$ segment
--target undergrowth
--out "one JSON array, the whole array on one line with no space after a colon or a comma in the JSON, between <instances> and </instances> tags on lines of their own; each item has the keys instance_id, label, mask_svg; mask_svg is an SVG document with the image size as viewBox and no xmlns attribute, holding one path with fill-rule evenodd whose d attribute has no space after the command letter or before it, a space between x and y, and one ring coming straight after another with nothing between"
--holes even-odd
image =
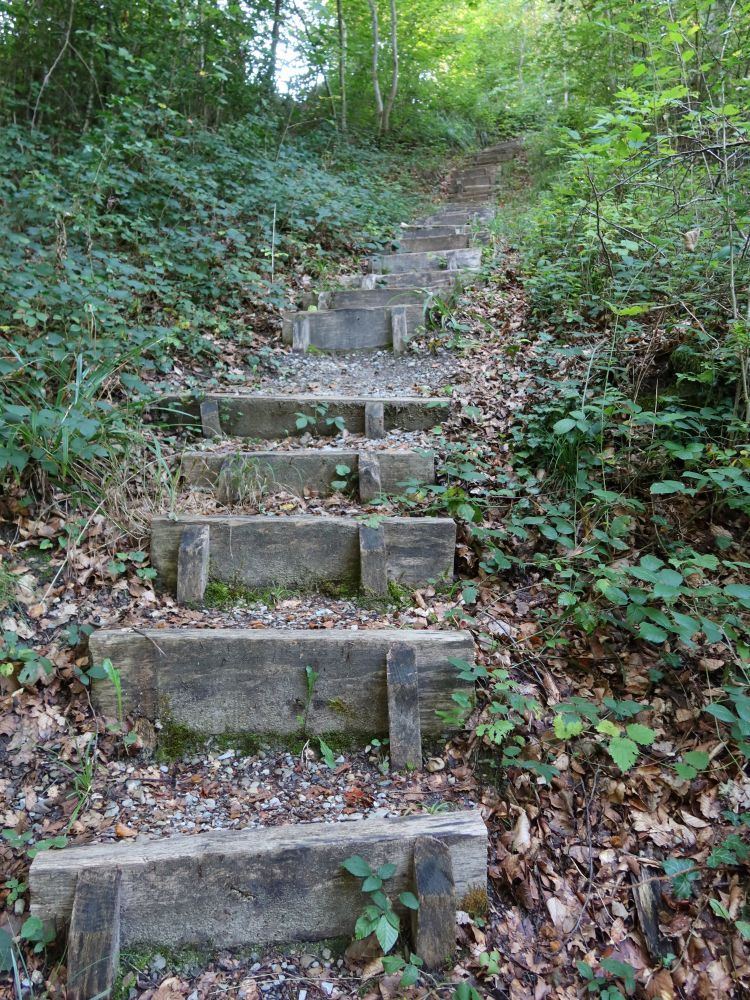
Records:
<instances>
[{"instance_id":1,"label":"undergrowth","mask_svg":"<svg viewBox=\"0 0 750 1000\"><path fill-rule=\"evenodd\" d=\"M48 482L79 488L81 502L99 502L94 484L118 465L126 465L130 441L139 436L141 403L175 367L201 358L213 369L223 366L223 343L246 348L245 364L256 368L263 357L252 328L269 330L269 320L286 302L287 288L297 275L324 276L345 251L377 250L389 239L395 223L415 212L417 183L391 153L337 143L335 133L324 128L306 137L289 136L273 116L249 116L215 131L163 106L133 107L125 104L99 117L95 126L79 137L9 124L0 137L2 173L0 303L0 478L21 479L43 491Z\"/></svg>"}]
</instances>

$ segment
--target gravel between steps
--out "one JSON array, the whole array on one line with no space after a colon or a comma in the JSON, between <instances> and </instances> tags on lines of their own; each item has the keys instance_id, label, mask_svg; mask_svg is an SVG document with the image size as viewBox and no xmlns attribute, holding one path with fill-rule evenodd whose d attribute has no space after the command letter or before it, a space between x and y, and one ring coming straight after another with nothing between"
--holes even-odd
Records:
<instances>
[{"instance_id":1,"label":"gravel between steps","mask_svg":"<svg viewBox=\"0 0 750 1000\"><path fill-rule=\"evenodd\" d=\"M431 353L421 344L418 353L410 351L403 355L395 355L390 351L361 352L340 354L327 354L317 353L297 354L290 351L281 351L273 356L278 367L261 375L260 381L255 391L271 395L301 393L327 394L333 392L349 395L429 395L450 381L455 368L455 361L451 353L441 347Z\"/></svg>"}]
</instances>

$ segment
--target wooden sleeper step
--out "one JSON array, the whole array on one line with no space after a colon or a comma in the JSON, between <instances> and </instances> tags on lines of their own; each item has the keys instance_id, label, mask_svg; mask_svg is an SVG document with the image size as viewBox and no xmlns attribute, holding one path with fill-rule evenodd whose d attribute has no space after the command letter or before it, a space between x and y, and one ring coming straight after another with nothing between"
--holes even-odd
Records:
<instances>
[{"instance_id":1,"label":"wooden sleeper step","mask_svg":"<svg viewBox=\"0 0 750 1000\"><path fill-rule=\"evenodd\" d=\"M31 913L48 927L61 932L82 907L77 898L95 873L110 883L113 892L99 891L100 906L83 921L77 920L69 931L78 944L72 952L94 967L114 969L112 954L117 948L227 948L353 936L355 922L364 905L360 881L343 870L343 861L356 854L364 858L373 870L386 863L396 867L385 887L408 931L409 913L396 901L400 893L416 890L426 906L422 934L437 931L436 942L444 942L437 955L451 942L445 927L452 916L455 935L455 905L469 889L486 889L487 831L478 808L444 814L365 819L351 823L285 825L280 827L212 831L133 843L102 843L37 853L30 870ZM443 875L439 885L423 869L430 842L424 838L433 838L447 849L440 866ZM69 976L76 982L84 970L69 963ZM96 981L97 991L112 989L104 976ZM92 993L75 993L76 1000L90 1000ZM420 845L415 882L415 845ZM88 943L81 938L95 935Z\"/></svg>"},{"instance_id":2,"label":"wooden sleeper step","mask_svg":"<svg viewBox=\"0 0 750 1000\"><path fill-rule=\"evenodd\" d=\"M288 313L283 314L282 339L296 351L304 352L311 347L332 352L375 350L381 348L390 348L396 353L400 353L405 349L407 341L425 321L424 303L371 308L346 308Z\"/></svg>"},{"instance_id":3,"label":"wooden sleeper step","mask_svg":"<svg viewBox=\"0 0 750 1000\"><path fill-rule=\"evenodd\" d=\"M419 236L404 236L399 241L398 253L415 252L443 252L449 250L468 249L472 241L470 235L450 235L446 236L434 235L421 235Z\"/></svg>"},{"instance_id":4,"label":"wooden sleeper step","mask_svg":"<svg viewBox=\"0 0 750 1000\"><path fill-rule=\"evenodd\" d=\"M208 579L251 588L286 586L299 590L331 584L359 588L367 577L367 546L363 545L367 525L348 517L304 515L270 516L196 516L182 515L174 519L165 515L153 518L151 537L151 563L157 571L159 585L174 592L183 573L197 578L198 573L178 564L182 537L186 528L201 528L209 534ZM386 554L387 581L409 586L419 586L431 581L452 578L456 528L453 519L429 517L386 517L378 523ZM199 605L202 595L196 594L185 603Z\"/></svg>"},{"instance_id":5,"label":"wooden sleeper step","mask_svg":"<svg viewBox=\"0 0 750 1000\"><path fill-rule=\"evenodd\" d=\"M253 734L271 739L333 733L366 742L374 736L387 736L393 727L397 747L403 742L404 724L388 707L397 689L387 684L389 662L399 664L397 653L402 649L412 656L419 695L409 701L408 714L422 734L435 737L447 729L435 711L449 707L453 693L471 688L459 678L453 659L473 663L474 645L469 633L403 629L172 629L102 629L90 636L90 652L96 664L109 658L121 676L123 712L152 721L163 717L200 735ZM105 716L115 718L118 712L117 695L110 681L97 681L92 688L93 703ZM307 669L311 668L318 674L310 696ZM422 755L418 750L411 762L420 767Z\"/></svg>"},{"instance_id":6,"label":"wooden sleeper step","mask_svg":"<svg viewBox=\"0 0 750 1000\"><path fill-rule=\"evenodd\" d=\"M446 418L450 409L450 402L446 398L410 396L385 398L303 395L276 395L212 393L200 400L190 396L166 396L150 409L158 421L174 426L191 427L201 432L201 409L207 403L215 403L217 418L207 430L205 436L214 437L216 427L225 436L264 439L274 439L314 432L316 436L337 435L342 428L353 434L368 433L366 414L373 406L382 406L384 431L396 429L406 431L429 430ZM310 419L301 427L296 426L300 414Z\"/></svg>"},{"instance_id":7,"label":"wooden sleeper step","mask_svg":"<svg viewBox=\"0 0 750 1000\"><path fill-rule=\"evenodd\" d=\"M281 490L300 496L313 492L320 496L328 495L340 487L333 487L334 482L352 483L362 501L368 501L383 493L390 494L403 492L403 484L410 482L435 483L434 454L409 450L301 449L286 451L186 452L182 454L181 473L188 486L214 488L220 500L226 503ZM373 466L377 466L377 487L373 482ZM341 465L349 469L348 473L336 472ZM361 474L365 466L369 475Z\"/></svg>"},{"instance_id":8,"label":"wooden sleeper step","mask_svg":"<svg viewBox=\"0 0 750 1000\"><path fill-rule=\"evenodd\" d=\"M437 270L478 270L481 266L482 249L478 248L440 251L430 251L417 253L382 254L371 258L371 269L373 273L380 274Z\"/></svg>"}]
</instances>

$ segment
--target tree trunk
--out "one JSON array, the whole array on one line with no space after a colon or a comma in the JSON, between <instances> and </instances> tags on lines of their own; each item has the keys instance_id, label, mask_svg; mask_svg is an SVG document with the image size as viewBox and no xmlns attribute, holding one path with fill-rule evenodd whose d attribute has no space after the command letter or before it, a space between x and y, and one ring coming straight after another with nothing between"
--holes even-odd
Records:
<instances>
[{"instance_id":1,"label":"tree trunk","mask_svg":"<svg viewBox=\"0 0 750 1000\"><path fill-rule=\"evenodd\" d=\"M279 41L282 7L282 0L274 0L273 16L269 57L266 73L266 85L269 92L274 89L277 59L277 53Z\"/></svg>"},{"instance_id":2,"label":"tree trunk","mask_svg":"<svg viewBox=\"0 0 750 1000\"><path fill-rule=\"evenodd\" d=\"M390 31L393 64L392 71L392 78L390 90L385 107L382 122L382 131L385 135L390 129L390 118L394 103L398 92L399 80L399 56L397 32L397 19L396 0L390 0L391 32Z\"/></svg>"},{"instance_id":3,"label":"tree trunk","mask_svg":"<svg viewBox=\"0 0 750 1000\"><path fill-rule=\"evenodd\" d=\"M339 41L339 51L338 70L340 93L340 110L341 132L345 134L347 130L347 105L346 82L347 42L347 27L343 15L342 0L337 0L337 17Z\"/></svg>"},{"instance_id":4,"label":"tree trunk","mask_svg":"<svg viewBox=\"0 0 750 1000\"><path fill-rule=\"evenodd\" d=\"M376 0L367 0L370 9L372 22L373 47L372 68L372 77L378 134L382 133L383 125L384 109L382 97L380 89L378 64L379 62L379 50L380 40L379 35L378 16Z\"/></svg>"}]
</instances>

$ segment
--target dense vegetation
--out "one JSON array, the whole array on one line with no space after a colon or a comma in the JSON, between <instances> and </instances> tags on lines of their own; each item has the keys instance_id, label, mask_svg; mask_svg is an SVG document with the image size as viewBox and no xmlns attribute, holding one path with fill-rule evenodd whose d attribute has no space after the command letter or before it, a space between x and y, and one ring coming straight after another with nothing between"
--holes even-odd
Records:
<instances>
[{"instance_id":1,"label":"dense vegetation","mask_svg":"<svg viewBox=\"0 0 750 1000\"><path fill-rule=\"evenodd\" d=\"M244 348L243 365L259 365L279 310L303 275L324 277L344 255L378 245L419 203L424 178L451 155L511 135L523 135L525 158L508 177L497 231L514 253L511 277L504 252L486 261L494 293L522 302L520 318L499 354L488 352L481 363L510 390L522 380L525 396L497 440L487 428L502 399L484 397L468 408L465 428L490 420L469 446L453 455L439 490L422 502L464 520L477 553L477 582L466 585L466 605L480 599L481 587L543 586L552 597L536 608L533 652L512 650L522 664L592 645L616 662L609 708L577 693L554 712L554 736L569 748L595 743L623 773L632 770L656 739L657 725L627 721L647 705L690 690L698 734L675 736L670 781L684 783L681 802L730 780L742 784L750 750L750 564L746 550L750 496L750 94L750 4L745 0L594 0L572 3L477 0L322 0L318 3L126 0L10 0L0 20L0 482L46 499L57 489L92 510L125 475L134 439L151 448L139 425L138 403L172 380L176 364L193 358L232 379L227 346ZM524 695L516 677L479 677L493 695L478 731L506 776L520 765L548 780L556 775L549 752L532 738L540 703ZM676 908L690 898L701 867L735 875L749 852L740 838L721 855L665 857ZM725 884L705 901L714 915L744 938L750 936L745 902L729 905ZM579 971L590 992L613 998L631 984L626 971L595 979L585 961ZM628 698L629 655L635 653L649 665L639 703ZM742 830L749 820L736 799L721 815ZM438 317L465 344L449 310ZM301 71L291 80L291 51Z\"/></svg>"}]
</instances>

